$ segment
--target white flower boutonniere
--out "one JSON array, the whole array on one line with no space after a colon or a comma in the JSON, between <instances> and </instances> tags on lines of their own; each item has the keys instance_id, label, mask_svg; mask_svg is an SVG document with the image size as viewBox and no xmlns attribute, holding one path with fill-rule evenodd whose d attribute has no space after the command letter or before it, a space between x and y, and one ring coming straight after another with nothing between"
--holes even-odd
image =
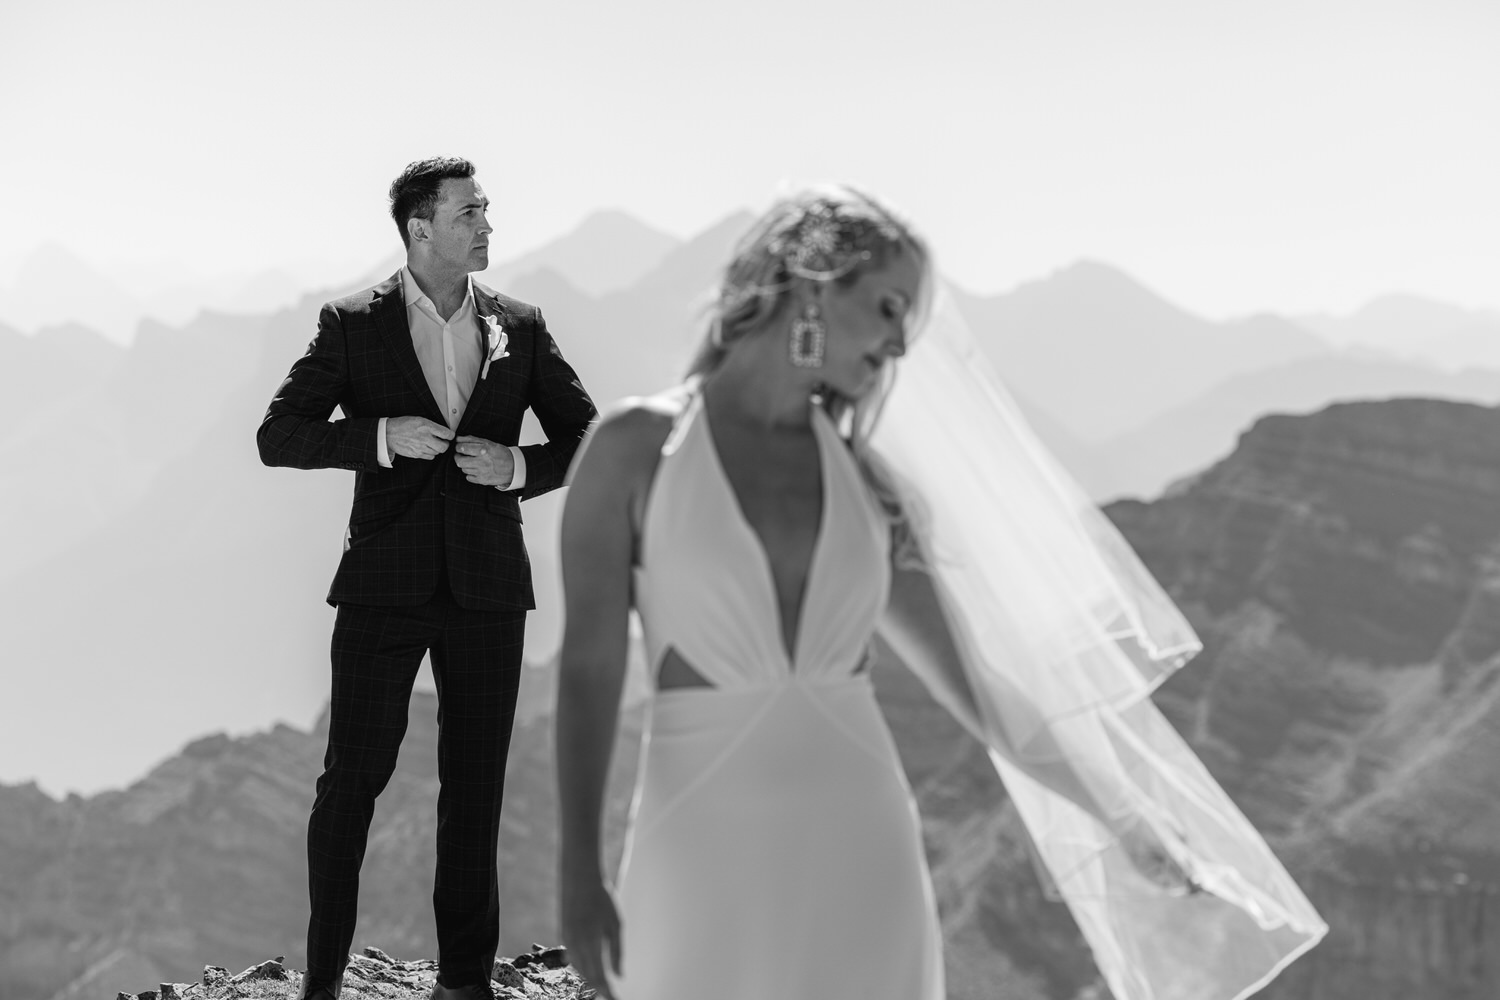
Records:
<instances>
[{"instance_id":1,"label":"white flower boutonniere","mask_svg":"<svg viewBox=\"0 0 1500 1000\"><path fill-rule=\"evenodd\" d=\"M483 319L487 325L487 351L480 376L481 380L486 377L492 362L509 356L506 348L508 341L508 336L499 322L498 318L493 315L484 315Z\"/></svg>"}]
</instances>

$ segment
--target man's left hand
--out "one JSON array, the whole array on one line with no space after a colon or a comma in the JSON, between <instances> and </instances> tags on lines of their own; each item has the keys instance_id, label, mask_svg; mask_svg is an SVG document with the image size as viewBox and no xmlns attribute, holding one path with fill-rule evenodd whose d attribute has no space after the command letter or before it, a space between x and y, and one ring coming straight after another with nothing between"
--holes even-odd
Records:
<instances>
[{"instance_id":1,"label":"man's left hand","mask_svg":"<svg viewBox=\"0 0 1500 1000\"><path fill-rule=\"evenodd\" d=\"M462 435L457 438L455 453L456 462L468 481L479 485L503 488L509 486L514 476L514 459L509 447L476 436Z\"/></svg>"}]
</instances>

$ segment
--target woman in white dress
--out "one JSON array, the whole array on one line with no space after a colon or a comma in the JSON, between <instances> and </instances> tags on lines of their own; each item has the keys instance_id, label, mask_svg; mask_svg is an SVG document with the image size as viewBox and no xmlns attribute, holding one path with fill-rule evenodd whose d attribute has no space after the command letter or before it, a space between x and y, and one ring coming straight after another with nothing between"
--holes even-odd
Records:
<instances>
[{"instance_id":1,"label":"woman in white dress","mask_svg":"<svg viewBox=\"0 0 1500 1000\"><path fill-rule=\"evenodd\" d=\"M1071 906L1119 1000L1243 996L1318 938L1316 914L1190 754L1162 731L1143 694L1191 651L1192 635L1123 544L1056 487L1056 470L1033 453L1006 456L1004 434L981 425L996 404L992 375L948 335L932 338L938 353L917 370L929 380L883 441L873 435L896 365L929 312L933 278L926 248L910 229L867 195L841 188L805 192L776 204L745 237L725 273L709 335L685 386L656 397L626 401L600 423L575 464L561 534L567 621L557 710L562 932L574 963L603 997L632 1000L943 1000L942 943L914 802L866 669L877 628L955 717L987 745L1033 834L1048 876ZM600 816L624 677L630 610L640 613L655 687L624 858L613 892L601 864ZM1001 571L1000 593L974 569L1040 542L1043 583L1011 602L1017 565ZM1046 479L1047 487L1006 512L983 493L1004 463L1005 492ZM1024 428L1008 420L1004 431L1030 449ZM946 413L965 425L923 424ZM1133 637L1147 652L1118 652Z\"/></svg>"}]
</instances>

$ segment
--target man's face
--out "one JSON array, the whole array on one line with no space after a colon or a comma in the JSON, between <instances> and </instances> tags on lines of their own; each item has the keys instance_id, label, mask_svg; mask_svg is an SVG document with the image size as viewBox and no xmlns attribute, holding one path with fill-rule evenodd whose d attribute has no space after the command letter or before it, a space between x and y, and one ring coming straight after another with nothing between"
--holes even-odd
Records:
<instances>
[{"instance_id":1,"label":"man's face","mask_svg":"<svg viewBox=\"0 0 1500 1000\"><path fill-rule=\"evenodd\" d=\"M447 178L441 182L440 200L435 209L433 218L427 226L430 237L431 252L437 263L465 272L482 271L488 267L488 236L492 231L486 212L489 202L477 182L472 178Z\"/></svg>"}]
</instances>

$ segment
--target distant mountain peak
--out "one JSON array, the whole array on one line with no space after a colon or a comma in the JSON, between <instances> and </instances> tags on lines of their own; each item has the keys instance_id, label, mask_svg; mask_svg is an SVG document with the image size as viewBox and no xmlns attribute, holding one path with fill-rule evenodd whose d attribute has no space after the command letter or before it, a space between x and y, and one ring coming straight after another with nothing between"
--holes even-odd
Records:
<instances>
[{"instance_id":1,"label":"distant mountain peak","mask_svg":"<svg viewBox=\"0 0 1500 1000\"><path fill-rule=\"evenodd\" d=\"M1394 293L1373 298L1349 317L1354 321L1392 326L1398 328L1428 329L1459 325L1480 315L1464 308L1421 296L1407 293Z\"/></svg>"},{"instance_id":2,"label":"distant mountain peak","mask_svg":"<svg viewBox=\"0 0 1500 1000\"><path fill-rule=\"evenodd\" d=\"M65 246L55 241L45 241L37 246L25 259L24 267L33 264L41 266L51 266L57 264L82 267L88 266L80 256Z\"/></svg>"},{"instance_id":3,"label":"distant mountain peak","mask_svg":"<svg viewBox=\"0 0 1500 1000\"><path fill-rule=\"evenodd\" d=\"M96 330L81 323L70 321L54 324L50 324L40 327L35 334L38 341L51 341L55 343L67 343L105 352L112 354L122 352L127 349L123 345L111 340Z\"/></svg>"},{"instance_id":4,"label":"distant mountain peak","mask_svg":"<svg viewBox=\"0 0 1500 1000\"><path fill-rule=\"evenodd\" d=\"M1045 277L1021 284L1011 294L1017 297L1069 301L1081 304L1103 300L1127 303L1138 308L1144 307L1186 318L1190 315L1119 267L1091 258L1082 258L1051 272Z\"/></svg>"},{"instance_id":5,"label":"distant mountain peak","mask_svg":"<svg viewBox=\"0 0 1500 1000\"><path fill-rule=\"evenodd\" d=\"M1077 259L1071 263L1055 269L1048 279L1102 280L1113 281L1133 286L1140 286L1138 282L1121 268L1098 259L1085 257Z\"/></svg>"},{"instance_id":6,"label":"distant mountain peak","mask_svg":"<svg viewBox=\"0 0 1500 1000\"><path fill-rule=\"evenodd\" d=\"M757 218L756 214L747 209L740 209L729 214L707 227L689 240L689 244L720 239L727 235L732 235L735 239L744 234Z\"/></svg>"},{"instance_id":7,"label":"distant mountain peak","mask_svg":"<svg viewBox=\"0 0 1500 1000\"><path fill-rule=\"evenodd\" d=\"M597 297L627 288L646 274L681 243L678 238L648 225L619 209L605 209L590 213L573 229L561 236L506 262L495 265L482 274L482 279L503 289L517 278L544 269L552 270L590 297Z\"/></svg>"},{"instance_id":8,"label":"distant mountain peak","mask_svg":"<svg viewBox=\"0 0 1500 1000\"><path fill-rule=\"evenodd\" d=\"M543 265L531 270L518 272L506 283L510 293L528 301L533 301L545 306L550 302L579 295L581 290L556 266Z\"/></svg>"},{"instance_id":9,"label":"distant mountain peak","mask_svg":"<svg viewBox=\"0 0 1500 1000\"><path fill-rule=\"evenodd\" d=\"M641 279L639 288L660 291L670 289L692 296L713 287L737 244L757 218L752 212L742 209L728 215L696 234L663 258L655 270Z\"/></svg>"},{"instance_id":10,"label":"distant mountain peak","mask_svg":"<svg viewBox=\"0 0 1500 1000\"><path fill-rule=\"evenodd\" d=\"M1500 312L1473 310L1407 292L1376 297L1347 315L1310 314L1297 319L1333 343L1359 345L1396 357L1421 358L1450 371L1470 367L1500 367Z\"/></svg>"},{"instance_id":11,"label":"distant mountain peak","mask_svg":"<svg viewBox=\"0 0 1500 1000\"><path fill-rule=\"evenodd\" d=\"M602 208L590 212L566 236L575 237L589 235L614 234L624 231L648 234L657 239L675 244L681 242L678 238L641 220L635 216L621 209L615 208Z\"/></svg>"},{"instance_id":12,"label":"distant mountain peak","mask_svg":"<svg viewBox=\"0 0 1500 1000\"><path fill-rule=\"evenodd\" d=\"M21 263L12 287L17 290L24 290L38 285L50 292L60 288L86 284L102 287L112 296L133 301L133 297L73 250L55 242L46 242L37 246Z\"/></svg>"}]
</instances>

